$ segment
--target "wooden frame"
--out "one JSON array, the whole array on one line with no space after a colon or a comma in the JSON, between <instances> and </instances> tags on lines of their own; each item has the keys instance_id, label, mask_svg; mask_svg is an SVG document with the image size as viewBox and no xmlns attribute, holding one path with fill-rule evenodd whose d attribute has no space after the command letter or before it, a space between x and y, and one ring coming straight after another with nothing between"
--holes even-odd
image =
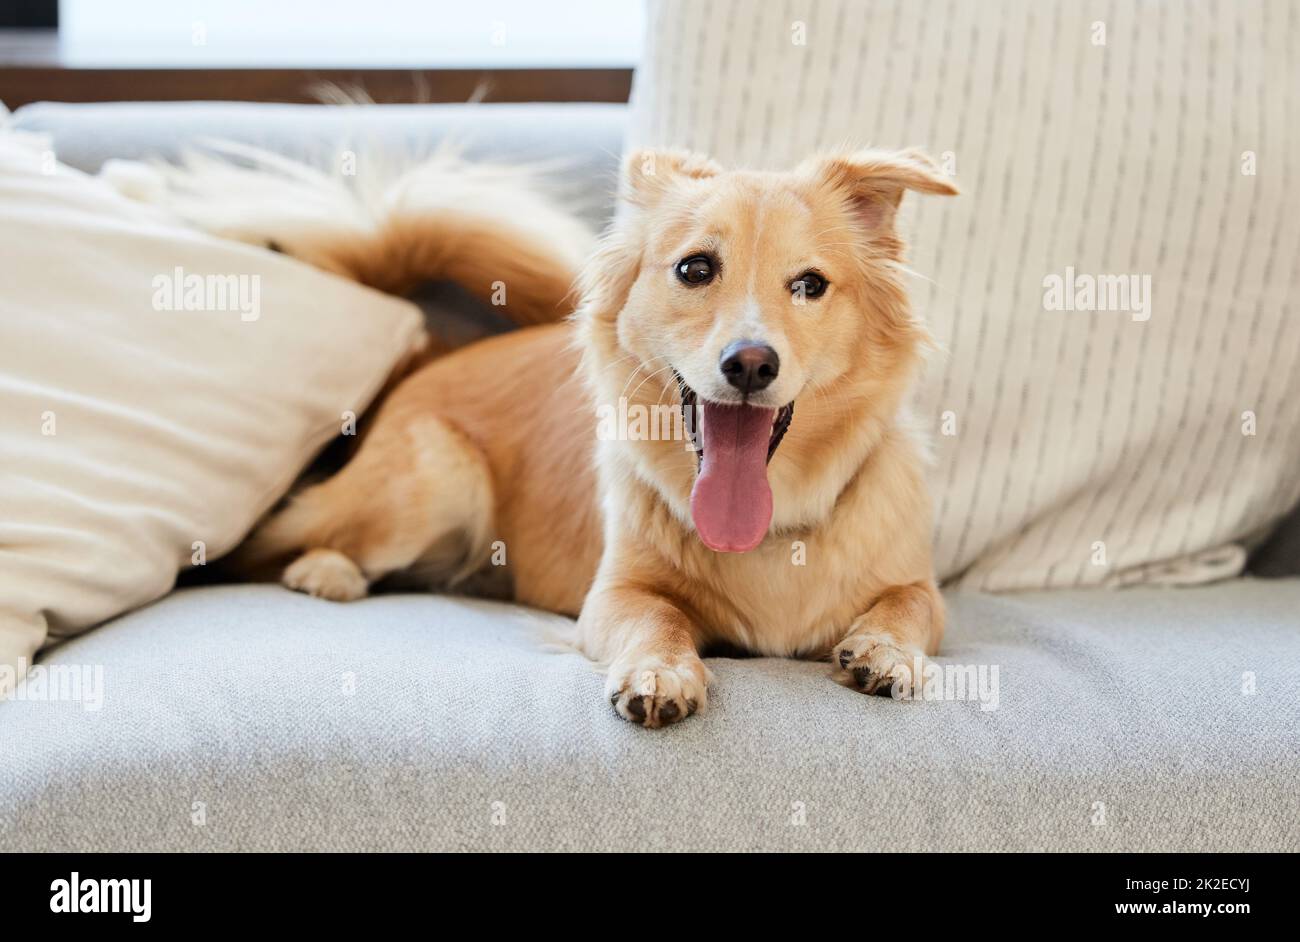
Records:
<instances>
[{"instance_id":1,"label":"wooden frame","mask_svg":"<svg viewBox=\"0 0 1300 942\"><path fill-rule=\"evenodd\" d=\"M379 103L440 102L466 102L476 97L489 102L627 102L631 87L632 69L456 69L420 71L377 69L197 69L75 68L34 64L0 66L0 98L11 110L31 102L46 100L71 102L217 100L312 103L321 100L316 91L323 82L363 91Z\"/></svg>"}]
</instances>

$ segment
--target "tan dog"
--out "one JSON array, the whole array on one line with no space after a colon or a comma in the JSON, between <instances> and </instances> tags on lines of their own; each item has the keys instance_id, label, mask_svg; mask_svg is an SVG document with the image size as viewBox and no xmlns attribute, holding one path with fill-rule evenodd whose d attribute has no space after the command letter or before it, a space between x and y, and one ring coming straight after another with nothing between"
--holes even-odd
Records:
<instances>
[{"instance_id":1,"label":"tan dog","mask_svg":"<svg viewBox=\"0 0 1300 942\"><path fill-rule=\"evenodd\" d=\"M355 457L338 475L304 492L254 534L245 559L293 558L281 577L292 588L330 599L359 599L373 582L400 572L431 585L457 585L578 617L575 644L608 668L607 694L622 717L654 728L704 707L711 677L700 652L722 642L765 655L831 658L839 679L869 693L899 691L909 683L914 657L937 652L945 617L930 565L931 514L917 444L899 417L901 402L928 337L909 311L894 214L905 189L954 195L954 185L919 153L869 151L812 159L790 173L729 172L694 154L642 152L627 160L623 213L583 273L581 303L571 322L529 328L477 343L434 361L406 378L378 409ZM664 405L683 412L694 435L646 435L644 424L613 422L614 434L596 435L602 416L663 416ZM524 288L532 321L556 290Z\"/></svg>"}]
</instances>

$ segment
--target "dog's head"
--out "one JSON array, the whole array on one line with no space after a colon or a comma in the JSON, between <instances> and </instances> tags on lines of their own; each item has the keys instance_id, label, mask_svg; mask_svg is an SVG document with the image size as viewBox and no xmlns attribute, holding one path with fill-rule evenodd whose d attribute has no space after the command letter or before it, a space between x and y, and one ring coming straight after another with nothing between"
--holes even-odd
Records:
<instances>
[{"instance_id":1,"label":"dog's head","mask_svg":"<svg viewBox=\"0 0 1300 942\"><path fill-rule=\"evenodd\" d=\"M690 513L703 543L718 551L752 550L768 531L774 511L767 466L783 443L817 435L816 424L860 409L894 410L927 335L910 311L903 282L902 247L893 223L904 190L955 195L955 186L920 152L859 151L812 158L791 172L727 172L706 158L686 153L644 151L629 157L624 178L625 211L588 272L580 314L598 396L647 406L674 396L697 423L698 468L691 486Z\"/></svg>"}]
</instances>

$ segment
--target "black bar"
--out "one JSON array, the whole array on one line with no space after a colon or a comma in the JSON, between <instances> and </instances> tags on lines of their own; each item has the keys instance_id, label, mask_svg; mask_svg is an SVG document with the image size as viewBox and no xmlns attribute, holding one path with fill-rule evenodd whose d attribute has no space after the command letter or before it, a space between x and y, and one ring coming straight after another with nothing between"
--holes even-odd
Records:
<instances>
[{"instance_id":1,"label":"black bar","mask_svg":"<svg viewBox=\"0 0 1300 942\"><path fill-rule=\"evenodd\" d=\"M1284 855L879 855L817 863L818 880L800 879L811 871L800 862L787 875L781 861L734 858L692 862L680 855L577 862L582 874L559 874L563 862L477 857L433 860L414 855L63 855L11 855L1 859L5 928L98 928L102 925L159 929L292 926L298 934L317 926L335 932L348 925L366 926L385 919L422 917L432 929L462 909L472 914L507 913L533 930L551 923L593 925L590 910L610 910L641 929L646 919L664 919L675 895L662 892L669 882L692 897L693 912L711 900L716 918L753 919L780 907L789 921L804 912L813 932L838 913L847 929L910 935L947 924L983 933L992 927L1057 925L1077 928L1134 926L1183 930L1197 925L1228 934L1290 917L1295 858ZM88 905L117 895L121 912L54 912L70 906L74 872L81 901ZM96 880L148 880L148 920L144 920L145 883L105 887ZM564 879L562 892L545 878Z\"/></svg>"}]
</instances>

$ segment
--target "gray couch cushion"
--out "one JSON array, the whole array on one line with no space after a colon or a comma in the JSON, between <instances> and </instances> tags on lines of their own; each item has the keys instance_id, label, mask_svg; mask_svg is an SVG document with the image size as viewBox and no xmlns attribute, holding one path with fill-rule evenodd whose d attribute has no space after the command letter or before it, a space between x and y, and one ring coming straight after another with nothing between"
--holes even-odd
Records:
<instances>
[{"instance_id":1,"label":"gray couch cushion","mask_svg":"<svg viewBox=\"0 0 1300 942\"><path fill-rule=\"evenodd\" d=\"M184 147L206 138L230 139L312 162L334 165L342 150L378 145L390 152L424 155L443 142L455 142L472 159L537 163L551 169L549 177L570 191L572 205L596 228L603 226L613 207L627 106L608 104L450 104L339 106L208 102L150 103L127 102L100 104L38 103L21 108L12 116L15 128L52 134L59 161L87 172L96 172L108 158L174 160Z\"/></svg>"},{"instance_id":2,"label":"gray couch cushion","mask_svg":"<svg viewBox=\"0 0 1300 942\"><path fill-rule=\"evenodd\" d=\"M601 696L601 679L579 655L547 651L535 640L553 617L482 601L398 594L337 606L264 585L188 589L53 650L44 663L103 667L103 706L93 712L74 702L0 702L0 850L464 849L869 849L1300 850L1294 776L1300 760L1300 580L1188 589L1075 592L1009 597L951 594L953 627L941 662L999 666L999 707L983 711L977 702L898 703L862 695L829 681L826 665L766 659L711 661L718 679L709 712L667 730L647 731L619 720ZM1254 673L1254 693L1242 693L1246 672Z\"/></svg>"}]
</instances>

